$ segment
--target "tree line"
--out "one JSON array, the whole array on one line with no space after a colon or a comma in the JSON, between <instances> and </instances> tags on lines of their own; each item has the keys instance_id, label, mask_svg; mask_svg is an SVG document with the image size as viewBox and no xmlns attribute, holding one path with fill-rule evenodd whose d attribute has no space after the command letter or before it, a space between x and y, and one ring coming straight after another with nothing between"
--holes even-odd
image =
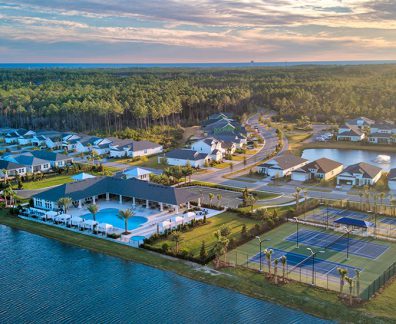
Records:
<instances>
[{"instance_id":1,"label":"tree line","mask_svg":"<svg viewBox=\"0 0 396 324\"><path fill-rule=\"evenodd\" d=\"M108 134L122 132L125 128L136 129L149 129L154 126L171 125L193 125L215 112L230 112L240 115L257 107L266 107L277 111L282 118L292 120L302 115L308 116L311 120L341 122L345 119L362 115L376 119L396 119L396 65L386 64L382 65L267 67L240 69L59 69L0 69L0 126L21 127L39 129L71 130L94 133L99 131Z\"/></svg>"}]
</instances>

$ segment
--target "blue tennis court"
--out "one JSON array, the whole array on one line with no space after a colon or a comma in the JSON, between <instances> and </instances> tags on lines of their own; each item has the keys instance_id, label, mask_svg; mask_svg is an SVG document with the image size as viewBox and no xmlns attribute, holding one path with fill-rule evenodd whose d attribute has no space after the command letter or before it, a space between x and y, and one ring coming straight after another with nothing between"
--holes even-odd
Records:
<instances>
[{"instance_id":1,"label":"blue tennis court","mask_svg":"<svg viewBox=\"0 0 396 324\"><path fill-rule=\"evenodd\" d=\"M330 244L336 242L327 249L342 252L346 252L348 243L348 240L346 236L341 238L339 237L343 234L338 235L330 234L325 232L321 232L310 230L303 229L298 232L299 239L299 243L309 246L314 246L318 247L325 248ZM389 246L356 239L350 237L349 242L349 253L351 254L370 259L375 259L381 255L387 250ZM289 236L285 240L287 241L296 242L297 236L297 231Z\"/></svg>"},{"instance_id":2,"label":"blue tennis court","mask_svg":"<svg viewBox=\"0 0 396 324\"><path fill-rule=\"evenodd\" d=\"M300 268L306 270L312 270L312 258L308 259L307 261L302 263L302 261L306 259L308 255L304 255L273 248L272 261L274 263L274 259L278 259L282 256L285 255L287 259L288 271L297 265L300 265L296 268ZM315 271L322 274L337 277L339 276L337 268L341 267L347 270L349 277L355 277L355 269L362 271L363 269L353 267L342 264L321 259L316 257L315 260ZM260 262L260 252L248 260L251 262L258 263ZM262 264L264 268L267 265L265 255L262 251Z\"/></svg>"},{"instance_id":3,"label":"blue tennis court","mask_svg":"<svg viewBox=\"0 0 396 324\"><path fill-rule=\"evenodd\" d=\"M309 217L320 221L326 221L328 216L330 222L341 217L347 217L361 220L365 220L369 217L368 214L361 212L331 207L325 208L327 207L321 207L319 213L313 214Z\"/></svg>"},{"instance_id":4,"label":"blue tennis court","mask_svg":"<svg viewBox=\"0 0 396 324\"><path fill-rule=\"evenodd\" d=\"M396 226L396 218L385 217L381 219L380 222L385 224L394 225Z\"/></svg>"}]
</instances>

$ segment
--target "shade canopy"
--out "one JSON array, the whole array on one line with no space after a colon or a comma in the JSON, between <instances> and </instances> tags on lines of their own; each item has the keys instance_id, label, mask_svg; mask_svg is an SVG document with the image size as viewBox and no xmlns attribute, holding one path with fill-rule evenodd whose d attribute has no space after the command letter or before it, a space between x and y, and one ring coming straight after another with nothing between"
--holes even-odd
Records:
<instances>
[{"instance_id":1,"label":"shade canopy","mask_svg":"<svg viewBox=\"0 0 396 324\"><path fill-rule=\"evenodd\" d=\"M88 179L94 178L96 177L92 175L87 173L81 173L77 174L71 177L75 181L80 181Z\"/></svg>"},{"instance_id":2,"label":"shade canopy","mask_svg":"<svg viewBox=\"0 0 396 324\"><path fill-rule=\"evenodd\" d=\"M365 228L373 227L373 223L366 221L363 220L346 217L342 217L334 221L334 223L350 226Z\"/></svg>"}]
</instances>

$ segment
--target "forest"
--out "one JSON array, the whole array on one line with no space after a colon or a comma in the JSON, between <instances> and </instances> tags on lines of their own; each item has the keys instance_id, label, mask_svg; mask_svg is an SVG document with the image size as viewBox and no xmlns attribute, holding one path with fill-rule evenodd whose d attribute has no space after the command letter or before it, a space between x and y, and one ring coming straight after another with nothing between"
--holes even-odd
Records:
<instances>
[{"instance_id":1,"label":"forest","mask_svg":"<svg viewBox=\"0 0 396 324\"><path fill-rule=\"evenodd\" d=\"M284 120L293 120L304 115L315 121L341 122L346 119L362 115L376 119L396 119L396 65L384 64L385 65L268 67L223 69L87 69L0 69L0 126L19 127L38 129L72 130L90 133L119 134L126 128L133 129L149 129L160 126L195 125L212 113L219 112L230 112L236 115L255 110L260 107L274 109Z\"/></svg>"}]
</instances>

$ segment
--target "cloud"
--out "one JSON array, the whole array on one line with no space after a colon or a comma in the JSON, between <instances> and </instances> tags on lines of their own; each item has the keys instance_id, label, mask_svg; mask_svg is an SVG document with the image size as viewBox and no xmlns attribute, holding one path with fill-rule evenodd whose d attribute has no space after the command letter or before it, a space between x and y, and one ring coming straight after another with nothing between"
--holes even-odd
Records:
<instances>
[{"instance_id":1,"label":"cloud","mask_svg":"<svg viewBox=\"0 0 396 324\"><path fill-rule=\"evenodd\" d=\"M386 49L390 60L395 53L396 45L396 10L393 1L351 0L215 0L85 0L75 1L53 0L0 0L0 38L21 43L53 44L52 52L59 54L55 47L63 43L73 46L76 51L80 51L79 44L94 43L122 50L127 46L136 47L155 46L159 53L167 53L171 49L175 51L174 61L184 59L181 53L188 53L189 57L194 57L193 51L207 51L208 55L201 58L205 60L210 60L223 53L225 57L252 57L256 60L271 57L304 56L308 58L336 55L375 55L383 57ZM90 52L89 47L83 50Z\"/></svg>"}]
</instances>

